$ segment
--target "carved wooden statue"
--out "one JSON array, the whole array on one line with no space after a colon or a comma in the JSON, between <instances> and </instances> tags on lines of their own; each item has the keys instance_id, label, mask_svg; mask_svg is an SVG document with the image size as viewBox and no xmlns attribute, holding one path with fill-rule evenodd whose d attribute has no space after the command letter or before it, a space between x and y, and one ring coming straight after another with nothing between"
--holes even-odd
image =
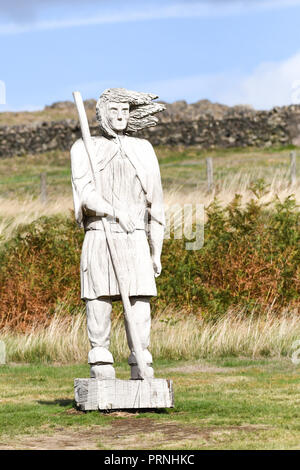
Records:
<instances>
[{"instance_id":1,"label":"carved wooden statue","mask_svg":"<svg viewBox=\"0 0 300 470\"><path fill-rule=\"evenodd\" d=\"M150 299L157 294L155 279L161 272L161 264L160 259L163 241L165 222L162 187L158 162L152 146L147 140L131 136L137 131L155 125L157 120L153 115L166 107L153 101L157 96L150 94L130 91L122 88L105 90L96 104L96 113L101 135L90 139L90 152L84 138L76 141L71 149L72 181L75 214L77 222L86 231L81 256L81 296L86 305L87 323L88 334L91 346L88 358L91 369L91 377L102 379L114 379L113 356L109 350L112 306L113 301L127 296L131 316L132 326L125 322L128 344L131 351L128 362L131 367L131 378L136 379L153 377L152 358L149 348L151 319L150 314ZM137 346L133 343L138 343L142 357L139 361L146 365L143 375L137 359ZM123 295L120 291L120 274L123 280ZM113 248L108 242L108 232L113 242ZM135 330L137 338L132 337ZM111 256L114 249L115 259ZM92 165L88 158L93 159Z\"/></svg>"}]
</instances>

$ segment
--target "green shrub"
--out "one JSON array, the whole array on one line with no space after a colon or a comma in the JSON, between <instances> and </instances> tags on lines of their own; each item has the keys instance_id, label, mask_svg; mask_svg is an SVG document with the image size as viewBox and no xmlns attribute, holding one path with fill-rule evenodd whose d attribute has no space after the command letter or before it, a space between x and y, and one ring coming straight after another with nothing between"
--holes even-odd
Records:
<instances>
[{"instance_id":1,"label":"green shrub","mask_svg":"<svg viewBox=\"0 0 300 470\"><path fill-rule=\"evenodd\" d=\"M271 304L279 310L288 306L297 308L299 304L300 283L299 230L299 212L292 195L282 202L277 199L270 205L260 202L263 190L261 186L252 189L256 196L243 208L241 204L241 196L237 195L224 210L216 199L207 209L204 246L198 251L185 250L186 240L171 239L164 242L162 257L163 272L157 280L158 295L152 302L154 314L167 306L185 308L187 312L196 312L204 316L215 318L225 313L229 308L240 307L247 311L263 311ZM84 232L76 227L73 217L43 217L28 225L19 227L14 237L4 245L0 255L0 280L1 292L0 301L1 323L24 328L35 322L47 322L60 305L68 305L70 313L82 304L80 297L80 255Z\"/></svg>"},{"instance_id":2,"label":"green shrub","mask_svg":"<svg viewBox=\"0 0 300 470\"><path fill-rule=\"evenodd\" d=\"M233 201L223 210L216 199L207 210L208 221L205 225L205 239L203 249L196 251L185 251L185 240L171 240L165 244L162 263L165 269L158 281L161 294L159 302L167 304L173 303L178 306L187 305L192 310L202 310L204 315L217 316L224 313L231 307L239 306L249 311L266 309L270 304L281 309L289 305L299 306L300 282L300 254L299 213L294 199L291 195L284 201L275 200L271 206L260 202L260 197L253 199L242 209L241 196L236 195Z\"/></svg>"},{"instance_id":3,"label":"green shrub","mask_svg":"<svg viewBox=\"0 0 300 470\"><path fill-rule=\"evenodd\" d=\"M19 227L14 237L4 245L0 255L0 280L1 292L0 307L2 323L7 322L13 325L26 325L33 322L46 321L61 303L69 305L70 311L80 304L79 277L80 254L84 234L76 225L71 218L59 216L52 217L42 217L30 224Z\"/></svg>"}]
</instances>

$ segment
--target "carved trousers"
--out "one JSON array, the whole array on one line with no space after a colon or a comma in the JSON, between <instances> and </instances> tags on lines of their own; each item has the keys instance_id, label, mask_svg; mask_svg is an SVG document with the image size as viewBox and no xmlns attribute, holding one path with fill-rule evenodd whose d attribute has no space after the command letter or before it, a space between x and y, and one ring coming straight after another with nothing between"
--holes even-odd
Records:
<instances>
[{"instance_id":1,"label":"carved trousers","mask_svg":"<svg viewBox=\"0 0 300 470\"><path fill-rule=\"evenodd\" d=\"M89 340L92 348L93 358L93 362L106 363L110 362L107 354L110 342L111 322L112 300L108 297L101 297L91 300L86 300L87 327ZM151 316L150 311L150 297L135 296L137 297L130 297L130 301L132 308L132 314L140 340L146 363L152 364L152 357L148 349L150 341ZM131 352L128 360L129 364L137 364L133 352L133 346L131 337L127 325L125 324L128 345Z\"/></svg>"}]
</instances>

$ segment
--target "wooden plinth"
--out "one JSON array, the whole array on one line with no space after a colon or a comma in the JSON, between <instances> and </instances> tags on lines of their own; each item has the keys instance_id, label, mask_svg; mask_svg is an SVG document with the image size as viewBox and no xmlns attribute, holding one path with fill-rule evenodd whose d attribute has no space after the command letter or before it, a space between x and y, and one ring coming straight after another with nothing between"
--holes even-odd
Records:
<instances>
[{"instance_id":1,"label":"wooden plinth","mask_svg":"<svg viewBox=\"0 0 300 470\"><path fill-rule=\"evenodd\" d=\"M111 410L134 409L141 409L172 408L174 404L172 380L162 379L128 380L111 379L103 380L92 378L76 378L74 382L75 396L76 405L80 409L85 411L94 410Z\"/></svg>"}]
</instances>

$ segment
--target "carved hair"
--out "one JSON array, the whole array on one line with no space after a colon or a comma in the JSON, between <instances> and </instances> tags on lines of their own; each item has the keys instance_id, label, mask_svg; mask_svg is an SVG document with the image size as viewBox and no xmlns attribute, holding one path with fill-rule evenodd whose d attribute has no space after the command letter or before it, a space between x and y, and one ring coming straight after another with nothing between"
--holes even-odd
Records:
<instances>
[{"instance_id":1,"label":"carved hair","mask_svg":"<svg viewBox=\"0 0 300 470\"><path fill-rule=\"evenodd\" d=\"M96 107L96 114L97 120L104 135L115 138L116 134L109 124L107 116L107 106L108 102L129 103L129 119L125 134L130 135L138 131L148 127L152 127L156 125L159 120L153 115L166 109L165 105L158 103L154 103L151 101L159 97L154 94L132 91L122 88L111 88L104 91L97 102Z\"/></svg>"}]
</instances>

